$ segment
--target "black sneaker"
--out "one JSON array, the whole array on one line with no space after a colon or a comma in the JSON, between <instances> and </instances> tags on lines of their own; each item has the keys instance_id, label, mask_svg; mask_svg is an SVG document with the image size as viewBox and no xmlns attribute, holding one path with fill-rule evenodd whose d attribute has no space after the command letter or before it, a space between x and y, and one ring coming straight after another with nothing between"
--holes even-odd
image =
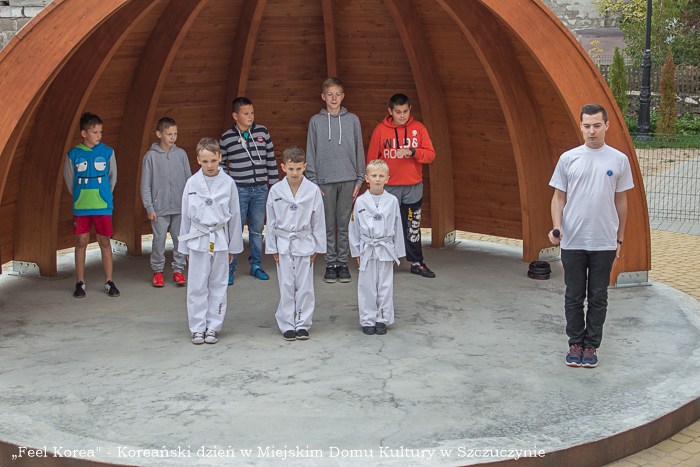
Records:
<instances>
[{"instance_id":1,"label":"black sneaker","mask_svg":"<svg viewBox=\"0 0 700 467\"><path fill-rule=\"evenodd\" d=\"M76 283L74 294L73 294L75 298L84 298L86 297L85 286L86 286L84 281L81 281Z\"/></svg>"},{"instance_id":2,"label":"black sneaker","mask_svg":"<svg viewBox=\"0 0 700 467\"><path fill-rule=\"evenodd\" d=\"M367 335L374 335L376 332L376 328L373 326L364 326L363 329L363 333Z\"/></svg>"},{"instance_id":3,"label":"black sneaker","mask_svg":"<svg viewBox=\"0 0 700 467\"><path fill-rule=\"evenodd\" d=\"M426 278L434 278L436 277L435 273L428 268L425 263L421 263L417 265L412 265L410 271L412 274L416 274Z\"/></svg>"},{"instance_id":4,"label":"black sneaker","mask_svg":"<svg viewBox=\"0 0 700 467\"><path fill-rule=\"evenodd\" d=\"M293 341L297 339L297 338L296 334L294 330L288 330L283 333L283 336L284 340L291 341Z\"/></svg>"},{"instance_id":5,"label":"black sneaker","mask_svg":"<svg viewBox=\"0 0 700 467\"><path fill-rule=\"evenodd\" d=\"M299 340L308 340L310 336L309 335L308 331L304 329L301 329L296 331L296 338Z\"/></svg>"},{"instance_id":6,"label":"black sneaker","mask_svg":"<svg viewBox=\"0 0 700 467\"><path fill-rule=\"evenodd\" d=\"M113 281L107 281L105 284L105 291L109 296L110 297L117 297L121 296L119 291L116 287Z\"/></svg>"},{"instance_id":7,"label":"black sneaker","mask_svg":"<svg viewBox=\"0 0 700 467\"><path fill-rule=\"evenodd\" d=\"M336 268L337 270L337 276L338 280L342 283L346 283L351 282L351 276L348 269L347 264L342 264Z\"/></svg>"},{"instance_id":8,"label":"black sneaker","mask_svg":"<svg viewBox=\"0 0 700 467\"><path fill-rule=\"evenodd\" d=\"M383 335L387 333L387 328L385 323L377 323L376 326L376 334L379 335Z\"/></svg>"},{"instance_id":9,"label":"black sneaker","mask_svg":"<svg viewBox=\"0 0 700 467\"><path fill-rule=\"evenodd\" d=\"M334 266L328 266L327 265L326 270L324 277L324 282L329 283L335 283L337 280L338 276L337 272L337 268Z\"/></svg>"}]
</instances>

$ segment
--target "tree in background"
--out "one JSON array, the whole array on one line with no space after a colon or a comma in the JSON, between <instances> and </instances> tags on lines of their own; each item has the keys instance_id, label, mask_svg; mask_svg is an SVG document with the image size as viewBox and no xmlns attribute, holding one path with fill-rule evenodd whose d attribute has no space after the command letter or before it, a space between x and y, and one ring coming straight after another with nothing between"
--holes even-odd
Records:
<instances>
[{"instance_id":1,"label":"tree in background","mask_svg":"<svg viewBox=\"0 0 700 467\"><path fill-rule=\"evenodd\" d=\"M695 65L700 65L700 32L698 28L700 17L700 0L652 0L652 20L651 43L652 60L655 65L661 65L666 51L669 46L673 49L674 54L684 62ZM624 34L624 40L627 46L624 52L636 65L640 65L644 51L645 42L646 12L647 0L596 0L596 9L603 15L610 15L618 19L620 29Z\"/></svg>"},{"instance_id":2,"label":"tree in background","mask_svg":"<svg viewBox=\"0 0 700 467\"><path fill-rule=\"evenodd\" d=\"M676 134L677 115L676 104L676 80L675 82L676 69L671 48L669 47L662 70L662 76L660 86L661 96L659 110L659 120L656 132L662 134Z\"/></svg>"},{"instance_id":3,"label":"tree in background","mask_svg":"<svg viewBox=\"0 0 700 467\"><path fill-rule=\"evenodd\" d=\"M628 89L628 84L625 69L624 59L620 51L619 47L615 47L612 64L610 70L610 88L614 98L623 116L626 114L629 104L627 93Z\"/></svg>"}]
</instances>

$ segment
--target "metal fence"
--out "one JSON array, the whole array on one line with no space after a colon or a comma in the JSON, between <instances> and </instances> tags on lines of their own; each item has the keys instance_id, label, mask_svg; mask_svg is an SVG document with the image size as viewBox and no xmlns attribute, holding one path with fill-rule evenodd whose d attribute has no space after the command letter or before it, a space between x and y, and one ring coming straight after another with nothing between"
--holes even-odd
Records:
<instances>
[{"instance_id":1,"label":"metal fence","mask_svg":"<svg viewBox=\"0 0 700 467\"><path fill-rule=\"evenodd\" d=\"M681 97L700 94L700 67L688 65L677 65L676 70L676 76L677 94ZM640 91L641 87L642 71L642 67L626 61L625 70L629 91ZM612 60L612 56L597 56L592 58L598 67L606 82L609 84L610 71ZM650 87L652 92L658 92L662 74L661 70L661 66L652 66Z\"/></svg>"},{"instance_id":2,"label":"metal fence","mask_svg":"<svg viewBox=\"0 0 700 467\"><path fill-rule=\"evenodd\" d=\"M700 223L700 136L672 135L663 135L641 136L632 134L636 152L644 183L646 193L650 222L653 228L657 228L666 221L679 223Z\"/></svg>"}]
</instances>

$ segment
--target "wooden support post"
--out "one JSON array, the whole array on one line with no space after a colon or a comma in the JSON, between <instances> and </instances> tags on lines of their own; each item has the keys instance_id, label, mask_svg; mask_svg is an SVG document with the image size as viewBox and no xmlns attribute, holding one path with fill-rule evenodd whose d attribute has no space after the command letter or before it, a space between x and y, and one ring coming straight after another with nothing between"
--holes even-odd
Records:
<instances>
[{"instance_id":1,"label":"wooden support post","mask_svg":"<svg viewBox=\"0 0 700 467\"><path fill-rule=\"evenodd\" d=\"M439 76L434 61L434 57L429 45L422 36L414 33L425 29L412 0L385 0L399 32L410 63L420 102L423 118L436 151L436 157L433 163L429 165L430 183L432 247L443 247L446 234L454 230L455 213L454 208L454 187L449 127Z\"/></svg>"},{"instance_id":2,"label":"wooden support post","mask_svg":"<svg viewBox=\"0 0 700 467\"><path fill-rule=\"evenodd\" d=\"M137 23L137 19L151 8L156 0L129 3L109 17L101 27L96 30L88 41L83 42L53 81L37 110L32 134L42 136L29 139L23 164L22 173L33 175L22 179L16 217L14 260L38 263L40 273L45 276L53 276L57 273L56 258L59 203L63 184L63 162L78 129L79 117L88 98L102 71L132 27Z\"/></svg>"},{"instance_id":3,"label":"wooden support post","mask_svg":"<svg viewBox=\"0 0 700 467\"><path fill-rule=\"evenodd\" d=\"M114 222L114 237L126 243L130 255L141 255L141 225L139 221L143 215L143 206L140 196L141 161L153 136L151 132L156 108L164 82L175 55L196 17L209 0L172 0L154 29L137 66L125 107L121 131L116 153L119 161L119 181L115 199Z\"/></svg>"}]
</instances>

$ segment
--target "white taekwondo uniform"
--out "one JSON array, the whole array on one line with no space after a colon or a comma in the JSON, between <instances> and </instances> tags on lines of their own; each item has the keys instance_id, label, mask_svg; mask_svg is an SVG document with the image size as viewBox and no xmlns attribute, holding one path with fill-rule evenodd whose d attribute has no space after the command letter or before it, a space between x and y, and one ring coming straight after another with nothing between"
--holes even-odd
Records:
<instances>
[{"instance_id":1,"label":"white taekwondo uniform","mask_svg":"<svg viewBox=\"0 0 700 467\"><path fill-rule=\"evenodd\" d=\"M309 329L312 323L312 318L315 305L315 297L313 283L313 268L310 260L313 253L326 254L326 235L324 209L321 191L318 186L304 177L294 197L286 177L271 187L266 205L267 223L267 237L265 249L266 254L278 254L277 272L280 291L280 300L275 317L281 331Z\"/></svg>"},{"instance_id":2,"label":"white taekwondo uniform","mask_svg":"<svg viewBox=\"0 0 700 467\"><path fill-rule=\"evenodd\" d=\"M375 326L377 322L391 325L394 321L393 286L393 262L400 263L398 258L406 256L399 204L396 197L385 191L380 195L374 196L368 191L357 198L349 226L349 238L352 257L360 257L360 264L358 280L358 303L361 326Z\"/></svg>"},{"instance_id":3,"label":"white taekwondo uniform","mask_svg":"<svg viewBox=\"0 0 700 467\"><path fill-rule=\"evenodd\" d=\"M186 182L182 202L182 214L178 250L189 257L187 296L187 304L190 332L203 332L207 329L220 331L226 314L229 253L235 254L243 251L242 232L238 192L233 179L220 171L215 177L206 177L201 169Z\"/></svg>"}]
</instances>

